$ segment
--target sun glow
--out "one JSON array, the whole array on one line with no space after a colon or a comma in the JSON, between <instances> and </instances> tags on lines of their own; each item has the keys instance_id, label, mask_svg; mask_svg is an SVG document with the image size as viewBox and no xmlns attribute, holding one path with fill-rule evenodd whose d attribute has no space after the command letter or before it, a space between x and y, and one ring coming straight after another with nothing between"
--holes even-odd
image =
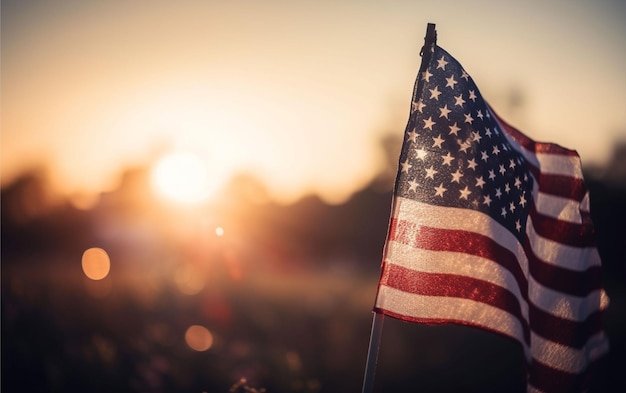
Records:
<instances>
[{"instance_id":1,"label":"sun glow","mask_svg":"<svg viewBox=\"0 0 626 393\"><path fill-rule=\"evenodd\" d=\"M152 184L158 194L173 201L186 204L195 204L205 202L216 192L220 185L220 180L216 174L209 170L209 166L198 156L189 152L176 152L165 156L158 161L154 166L151 175Z\"/></svg>"}]
</instances>

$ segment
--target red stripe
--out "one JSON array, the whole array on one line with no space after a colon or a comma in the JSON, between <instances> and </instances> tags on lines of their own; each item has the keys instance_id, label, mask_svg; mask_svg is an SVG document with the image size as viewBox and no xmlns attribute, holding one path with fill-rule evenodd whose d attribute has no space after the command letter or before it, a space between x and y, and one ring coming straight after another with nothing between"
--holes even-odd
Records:
<instances>
[{"instance_id":1,"label":"red stripe","mask_svg":"<svg viewBox=\"0 0 626 393\"><path fill-rule=\"evenodd\" d=\"M578 157L578 153L576 151L565 148L556 144L550 143L536 142L531 139L509 124L496 114L494 110L490 107L489 107L491 111L495 116L504 130L514 139L527 150L536 153L542 153Z\"/></svg>"},{"instance_id":2,"label":"red stripe","mask_svg":"<svg viewBox=\"0 0 626 393\"><path fill-rule=\"evenodd\" d=\"M525 342L530 344L530 333L527 322L521 312L521 307L517 298L509 291L497 285L469 277L448 274L428 273L416 271L392 264L386 264L381 279L381 284L409 293L420 295L459 298L471 300L493 306L509 313L519 320L522 325Z\"/></svg>"},{"instance_id":3,"label":"red stripe","mask_svg":"<svg viewBox=\"0 0 626 393\"><path fill-rule=\"evenodd\" d=\"M540 284L544 286L566 294L581 297L587 296L591 292L602 288L602 270L601 266L592 266L582 271L575 271L546 263L538 259L529 246L525 246L525 252L529 261L529 272L534 279Z\"/></svg>"},{"instance_id":4,"label":"red stripe","mask_svg":"<svg viewBox=\"0 0 626 393\"><path fill-rule=\"evenodd\" d=\"M529 304L529 318L531 322L531 330L535 333L551 341L571 347L581 349L586 345L590 337L602 331L603 325L603 312L599 311L593 312L584 322L577 322L557 317L545 311L538 308L532 304Z\"/></svg>"},{"instance_id":5,"label":"red stripe","mask_svg":"<svg viewBox=\"0 0 626 393\"><path fill-rule=\"evenodd\" d=\"M540 169L529 163L528 165L531 172L538 183L539 192L574 200L580 202L585 196L587 192L587 189L583 179L562 175L541 173Z\"/></svg>"},{"instance_id":6,"label":"red stripe","mask_svg":"<svg viewBox=\"0 0 626 393\"><path fill-rule=\"evenodd\" d=\"M556 218L543 215L537 212L535 204L531 200L530 215L532 219L532 224L537 234L547 239L563 244L575 247L594 247L596 244L594 234L594 229L593 225L588 223L580 224L563 221Z\"/></svg>"},{"instance_id":7,"label":"red stripe","mask_svg":"<svg viewBox=\"0 0 626 393\"><path fill-rule=\"evenodd\" d=\"M597 361L591 362L583 372L576 374L569 373L564 371L558 370L541 363L534 361L530 366L529 379L529 383L536 388L548 392L579 392L586 391L590 386L593 377L600 363L600 358Z\"/></svg>"},{"instance_id":8,"label":"red stripe","mask_svg":"<svg viewBox=\"0 0 626 393\"><path fill-rule=\"evenodd\" d=\"M458 230L450 230L421 226L417 232L417 224L408 221L392 218L390 228L388 241L394 241L414 247L432 251L441 251L460 252L488 259L499 264L513 275L523 296L527 301L527 279L518 262L516 257L511 251L500 245L487 236L471 232ZM595 290L602 289L602 270L600 266L594 266L582 271L575 271L547 263L537 257L530 246L528 237L525 239L524 249L528 262L530 274L536 281L544 286L569 295L583 297Z\"/></svg>"}]
</instances>

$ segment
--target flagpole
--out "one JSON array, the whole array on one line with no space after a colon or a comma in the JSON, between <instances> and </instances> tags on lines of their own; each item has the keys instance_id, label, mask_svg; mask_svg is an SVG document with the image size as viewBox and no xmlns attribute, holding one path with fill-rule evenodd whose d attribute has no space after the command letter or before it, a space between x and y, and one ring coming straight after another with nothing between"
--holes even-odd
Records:
<instances>
[{"instance_id":1,"label":"flagpole","mask_svg":"<svg viewBox=\"0 0 626 393\"><path fill-rule=\"evenodd\" d=\"M384 314L380 312L374 311L368 351L366 363L365 372L362 389L362 393L373 393L373 385L382 333L384 318ZM422 58L421 64L419 72L421 73L425 71L430 61L433 47L436 43L437 37L435 26L433 23L428 23L424 44L420 51ZM413 100L416 96L419 89L419 84L416 84L413 94Z\"/></svg>"},{"instance_id":2,"label":"flagpole","mask_svg":"<svg viewBox=\"0 0 626 393\"><path fill-rule=\"evenodd\" d=\"M384 319L384 314L378 312L374 312L370 337L368 352L362 389L362 393L373 393L373 385L381 338Z\"/></svg>"}]
</instances>

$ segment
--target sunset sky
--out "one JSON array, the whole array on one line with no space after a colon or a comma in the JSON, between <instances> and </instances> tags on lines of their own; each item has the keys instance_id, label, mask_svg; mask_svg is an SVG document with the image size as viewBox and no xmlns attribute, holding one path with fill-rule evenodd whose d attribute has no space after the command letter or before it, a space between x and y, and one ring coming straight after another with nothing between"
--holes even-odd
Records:
<instances>
[{"instance_id":1,"label":"sunset sky","mask_svg":"<svg viewBox=\"0 0 626 393\"><path fill-rule=\"evenodd\" d=\"M156 166L158 160L177 151L203 161L205 181L218 188L234 173L247 172L261 179L275 199L286 203L313 191L330 201L339 202L367 183L384 165L380 139L391 131L401 135L406 122L413 83L420 61L419 53L428 21L437 24L438 44L460 61L498 113L536 140L550 141L579 151L584 164L605 164L616 141L626 141L626 2L618 0L486 1L263 0L207 1L59 1L1 1L1 75L2 79L1 164L3 186L24 170L37 165L45 165L57 190L68 194L78 191L96 192L113 188L122 170L130 166Z\"/></svg>"}]
</instances>

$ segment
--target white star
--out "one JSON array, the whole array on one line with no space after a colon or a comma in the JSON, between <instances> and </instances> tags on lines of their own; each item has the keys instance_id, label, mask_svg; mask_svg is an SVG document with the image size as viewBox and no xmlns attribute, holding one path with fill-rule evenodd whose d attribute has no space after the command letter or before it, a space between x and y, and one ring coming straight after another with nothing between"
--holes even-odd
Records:
<instances>
[{"instance_id":1,"label":"white star","mask_svg":"<svg viewBox=\"0 0 626 393\"><path fill-rule=\"evenodd\" d=\"M454 97L456 102L455 101L455 106L457 106L457 105L462 107L463 105L463 104L467 101L463 100L462 95L459 95Z\"/></svg>"},{"instance_id":2,"label":"white star","mask_svg":"<svg viewBox=\"0 0 626 393\"><path fill-rule=\"evenodd\" d=\"M487 161L489 157L487 153L485 152L487 151L482 151L481 154L481 159L486 162Z\"/></svg>"},{"instance_id":3,"label":"white star","mask_svg":"<svg viewBox=\"0 0 626 393\"><path fill-rule=\"evenodd\" d=\"M464 71L466 70L462 70L462 74L461 77L467 81L468 81L469 75Z\"/></svg>"},{"instance_id":4,"label":"white star","mask_svg":"<svg viewBox=\"0 0 626 393\"><path fill-rule=\"evenodd\" d=\"M410 168L413 166L410 164L408 159L405 160L405 161L401 163L402 169L401 171L404 172L408 173Z\"/></svg>"},{"instance_id":5,"label":"white star","mask_svg":"<svg viewBox=\"0 0 626 393\"><path fill-rule=\"evenodd\" d=\"M485 128L485 133L490 139L492 135L490 128L489 130L489 128Z\"/></svg>"},{"instance_id":6,"label":"white star","mask_svg":"<svg viewBox=\"0 0 626 393\"><path fill-rule=\"evenodd\" d=\"M457 135L458 135L458 131L462 130L458 127L456 122L451 126L449 126L450 130L449 134L452 135L452 134Z\"/></svg>"},{"instance_id":7,"label":"white star","mask_svg":"<svg viewBox=\"0 0 626 393\"><path fill-rule=\"evenodd\" d=\"M460 145L459 151L463 151L463 152L467 153L467 148L468 150L471 146L472 145L468 142L466 141L462 142L458 141Z\"/></svg>"},{"instance_id":8,"label":"white star","mask_svg":"<svg viewBox=\"0 0 626 393\"><path fill-rule=\"evenodd\" d=\"M427 119L423 120L425 124L423 128L425 129L427 128L431 130L432 132L432 127L435 123L436 122L432 121L432 116L431 116Z\"/></svg>"},{"instance_id":9,"label":"white star","mask_svg":"<svg viewBox=\"0 0 626 393\"><path fill-rule=\"evenodd\" d=\"M492 153L497 156L500 152L500 151L497 146L498 145L494 145L493 148L493 149Z\"/></svg>"},{"instance_id":10,"label":"white star","mask_svg":"<svg viewBox=\"0 0 626 393\"><path fill-rule=\"evenodd\" d=\"M471 116L471 114L467 113L469 114L464 114L465 118L465 123L470 123L471 125L474 119Z\"/></svg>"},{"instance_id":11,"label":"white star","mask_svg":"<svg viewBox=\"0 0 626 393\"><path fill-rule=\"evenodd\" d=\"M509 207L509 211L510 209L511 213L513 213L515 209L515 206L513 202L510 202Z\"/></svg>"},{"instance_id":12,"label":"white star","mask_svg":"<svg viewBox=\"0 0 626 393\"><path fill-rule=\"evenodd\" d=\"M418 135L418 133L414 131L416 130L414 129L407 134L407 141L410 141L416 143L416 139Z\"/></svg>"},{"instance_id":13,"label":"white star","mask_svg":"<svg viewBox=\"0 0 626 393\"><path fill-rule=\"evenodd\" d=\"M502 194L500 188L496 188L496 192L495 196L499 199L501 198Z\"/></svg>"},{"instance_id":14,"label":"white star","mask_svg":"<svg viewBox=\"0 0 626 393\"><path fill-rule=\"evenodd\" d=\"M487 183L483 180L483 176L476 178L476 187L480 187L482 189L484 185Z\"/></svg>"},{"instance_id":15,"label":"white star","mask_svg":"<svg viewBox=\"0 0 626 393\"><path fill-rule=\"evenodd\" d=\"M436 191L435 196L438 196L436 195L443 197L444 192L448 190L447 189L443 187L443 183L441 183L440 186L436 187L435 188Z\"/></svg>"},{"instance_id":16,"label":"white star","mask_svg":"<svg viewBox=\"0 0 626 393\"><path fill-rule=\"evenodd\" d=\"M427 169L426 170L427 174L426 174L425 178L430 178L434 180L434 175L439 172L438 171L437 172L431 164L431 167Z\"/></svg>"},{"instance_id":17,"label":"white star","mask_svg":"<svg viewBox=\"0 0 626 393\"><path fill-rule=\"evenodd\" d=\"M422 113L423 108L426 106L421 99L417 102L413 102L412 105L412 110L413 112L418 111L421 113Z\"/></svg>"},{"instance_id":18,"label":"white star","mask_svg":"<svg viewBox=\"0 0 626 393\"><path fill-rule=\"evenodd\" d=\"M519 204L524 208L526 203L528 202L526 200L524 194L522 194L520 198L520 200Z\"/></svg>"},{"instance_id":19,"label":"white star","mask_svg":"<svg viewBox=\"0 0 626 393\"><path fill-rule=\"evenodd\" d=\"M477 164L474 158L468 160L468 166L466 166L470 169L475 170Z\"/></svg>"},{"instance_id":20,"label":"white star","mask_svg":"<svg viewBox=\"0 0 626 393\"><path fill-rule=\"evenodd\" d=\"M511 189L508 182L507 184L506 182L505 187L505 191L508 195L509 194Z\"/></svg>"},{"instance_id":21,"label":"white star","mask_svg":"<svg viewBox=\"0 0 626 393\"><path fill-rule=\"evenodd\" d=\"M422 100L420 97L420 99L415 105L415 110L419 111L420 113L424 112L422 110L426 105Z\"/></svg>"},{"instance_id":22,"label":"white star","mask_svg":"<svg viewBox=\"0 0 626 393\"><path fill-rule=\"evenodd\" d=\"M503 206L501 210L501 215L506 218L507 212L505 208Z\"/></svg>"},{"instance_id":23,"label":"white star","mask_svg":"<svg viewBox=\"0 0 626 393\"><path fill-rule=\"evenodd\" d=\"M489 176L488 176L490 180L496 179L495 178L496 176L493 170L489 170Z\"/></svg>"},{"instance_id":24,"label":"white star","mask_svg":"<svg viewBox=\"0 0 626 393\"><path fill-rule=\"evenodd\" d=\"M474 102L477 97L474 90L469 90L469 99L470 99Z\"/></svg>"},{"instance_id":25,"label":"white star","mask_svg":"<svg viewBox=\"0 0 626 393\"><path fill-rule=\"evenodd\" d=\"M429 78L433 75L428 71L428 69L424 72L423 72L422 76L422 80L426 80L424 81L429 82Z\"/></svg>"},{"instance_id":26,"label":"white star","mask_svg":"<svg viewBox=\"0 0 626 393\"><path fill-rule=\"evenodd\" d=\"M506 172L506 168L505 170L504 165L499 165L499 171L503 176Z\"/></svg>"},{"instance_id":27,"label":"white star","mask_svg":"<svg viewBox=\"0 0 626 393\"><path fill-rule=\"evenodd\" d=\"M472 131L472 141L475 141L480 143L480 141L482 138L479 133L478 131L474 131L473 133Z\"/></svg>"},{"instance_id":28,"label":"white star","mask_svg":"<svg viewBox=\"0 0 626 393\"><path fill-rule=\"evenodd\" d=\"M515 161L512 159L510 159L510 163L509 167L511 168L515 168L516 166Z\"/></svg>"},{"instance_id":29,"label":"white star","mask_svg":"<svg viewBox=\"0 0 626 393\"><path fill-rule=\"evenodd\" d=\"M456 182L460 184L460 180L462 176L462 174L458 168L456 172L451 174L452 178L451 182Z\"/></svg>"},{"instance_id":30,"label":"white star","mask_svg":"<svg viewBox=\"0 0 626 393\"><path fill-rule=\"evenodd\" d=\"M441 156L443 159L444 160L442 165L446 165L450 166L450 165L454 158L453 155L452 157L449 151L446 156Z\"/></svg>"},{"instance_id":31,"label":"white star","mask_svg":"<svg viewBox=\"0 0 626 393\"><path fill-rule=\"evenodd\" d=\"M408 182L410 186L409 189L409 191L413 191L416 192L417 190L418 183L414 179Z\"/></svg>"},{"instance_id":32,"label":"white star","mask_svg":"<svg viewBox=\"0 0 626 393\"><path fill-rule=\"evenodd\" d=\"M516 188L520 189L521 188L521 184L522 184L520 179L518 178L520 177L515 177L515 181L514 186L515 184Z\"/></svg>"},{"instance_id":33,"label":"white star","mask_svg":"<svg viewBox=\"0 0 626 393\"><path fill-rule=\"evenodd\" d=\"M491 201L492 201L490 197L488 196L490 195L487 195L483 196L484 201L483 202L483 204L484 204L488 206L490 206Z\"/></svg>"},{"instance_id":34,"label":"white star","mask_svg":"<svg viewBox=\"0 0 626 393\"><path fill-rule=\"evenodd\" d=\"M471 190L470 192L467 186L462 190L459 190L460 194L459 199L465 199L467 200L469 195L471 194Z\"/></svg>"},{"instance_id":35,"label":"white star","mask_svg":"<svg viewBox=\"0 0 626 393\"><path fill-rule=\"evenodd\" d=\"M445 67L448 63L448 62L444 60L444 56L442 56L441 59L437 60L438 64L437 69L441 68L442 69L445 71Z\"/></svg>"},{"instance_id":36,"label":"white star","mask_svg":"<svg viewBox=\"0 0 626 393\"><path fill-rule=\"evenodd\" d=\"M436 87L433 89L429 89L429 90L431 93L430 99L433 99L438 100L438 96L442 93L439 91L438 90L438 86L434 86Z\"/></svg>"},{"instance_id":37,"label":"white star","mask_svg":"<svg viewBox=\"0 0 626 393\"><path fill-rule=\"evenodd\" d=\"M440 108L439 107L440 113L441 111L440 117L446 117L444 118L448 119L448 114L452 111L447 108L447 103L444 107Z\"/></svg>"},{"instance_id":38,"label":"white star","mask_svg":"<svg viewBox=\"0 0 626 393\"><path fill-rule=\"evenodd\" d=\"M434 142L432 147L437 147L441 148L443 146L441 146L442 144L445 140L441 138L441 133L439 136L435 137L432 138Z\"/></svg>"},{"instance_id":39,"label":"white star","mask_svg":"<svg viewBox=\"0 0 626 393\"><path fill-rule=\"evenodd\" d=\"M458 82L454 80L454 75L450 76L452 77L446 78L445 78L447 82L446 87L450 87L450 88L454 89L454 85L458 83Z\"/></svg>"},{"instance_id":40,"label":"white star","mask_svg":"<svg viewBox=\"0 0 626 393\"><path fill-rule=\"evenodd\" d=\"M520 232L521 230L521 224L519 218L515 223L517 231Z\"/></svg>"},{"instance_id":41,"label":"white star","mask_svg":"<svg viewBox=\"0 0 626 393\"><path fill-rule=\"evenodd\" d=\"M427 151L421 148L417 148L414 150L416 154L416 158L419 159L424 160L427 154Z\"/></svg>"},{"instance_id":42,"label":"white star","mask_svg":"<svg viewBox=\"0 0 626 393\"><path fill-rule=\"evenodd\" d=\"M483 115L481 110L478 110L477 114L477 118L478 116L482 121L483 119Z\"/></svg>"}]
</instances>

